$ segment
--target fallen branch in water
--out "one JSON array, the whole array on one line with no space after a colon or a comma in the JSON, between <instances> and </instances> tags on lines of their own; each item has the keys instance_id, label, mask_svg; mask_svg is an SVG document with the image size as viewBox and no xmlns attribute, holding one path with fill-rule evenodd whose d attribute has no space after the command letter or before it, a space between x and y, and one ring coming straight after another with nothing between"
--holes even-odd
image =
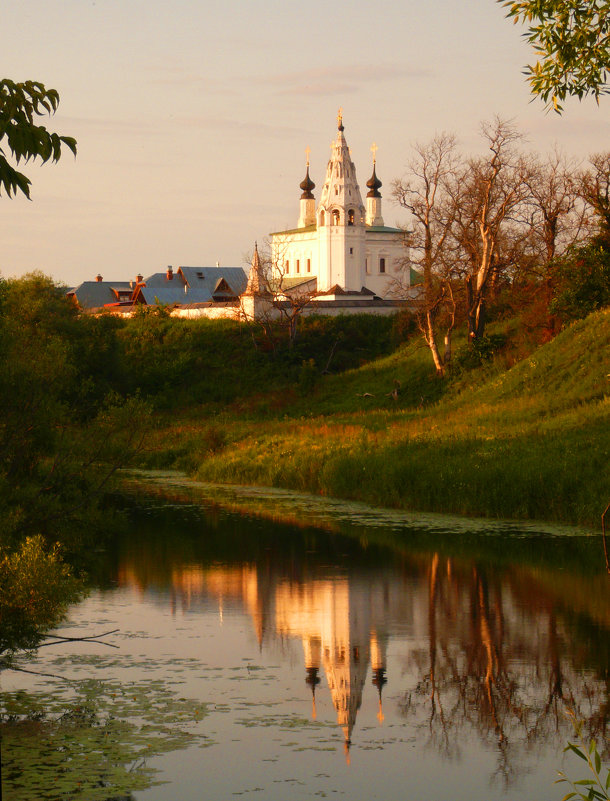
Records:
<instances>
[{"instance_id":1,"label":"fallen branch in water","mask_svg":"<svg viewBox=\"0 0 610 801\"><path fill-rule=\"evenodd\" d=\"M54 638L50 641L38 644L37 648L71 642L87 642L101 644L113 648L118 648L120 647L112 643L101 641L101 638L117 632L120 630L118 629L113 630L94 635L87 635L83 637L65 637L61 635L53 634L48 634L44 636L49 639Z\"/></svg>"}]
</instances>

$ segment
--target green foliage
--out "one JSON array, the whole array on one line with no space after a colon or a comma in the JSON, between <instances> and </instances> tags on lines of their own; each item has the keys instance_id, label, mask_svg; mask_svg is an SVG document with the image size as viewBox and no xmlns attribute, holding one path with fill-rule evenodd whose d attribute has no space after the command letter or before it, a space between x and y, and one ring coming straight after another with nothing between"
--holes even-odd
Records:
<instances>
[{"instance_id":1,"label":"green foliage","mask_svg":"<svg viewBox=\"0 0 610 801\"><path fill-rule=\"evenodd\" d=\"M31 182L25 175L14 168L7 159L7 147L16 164L39 158L43 163L50 160L57 162L61 155L63 145L76 155L76 140L71 137L59 135L36 123L35 117L55 113L59 103L59 93L53 89L46 89L42 83L34 81L18 83L4 78L0 82L0 191L3 187L9 197L20 191L29 198Z\"/></svg>"},{"instance_id":2,"label":"green foliage","mask_svg":"<svg viewBox=\"0 0 610 801\"><path fill-rule=\"evenodd\" d=\"M91 516L95 515L104 484L118 466L126 464L135 450L139 448L148 413L146 405L138 397L127 398L115 390L122 382L117 351L117 330L114 323L79 315L65 295L65 291L43 275L36 273L23 278L0 282L0 404L3 412L0 418L0 501L4 512L0 520L0 534L6 540L40 532L54 542L60 536L65 542L70 528L75 540L92 531Z\"/></svg>"},{"instance_id":3,"label":"green foliage","mask_svg":"<svg viewBox=\"0 0 610 801\"><path fill-rule=\"evenodd\" d=\"M557 264L556 277L556 286L550 308L551 313L559 315L564 320L582 319L592 312L610 305L610 251L598 243L593 242L570 250Z\"/></svg>"},{"instance_id":4,"label":"green foliage","mask_svg":"<svg viewBox=\"0 0 610 801\"><path fill-rule=\"evenodd\" d=\"M569 95L581 99L591 94L597 101L601 95L609 93L608 70L610 63L610 0L501 0L497 0L508 10L507 16L517 22L523 21L528 27L525 37L533 47L538 59L536 63L528 66L525 71L533 94L540 96L544 102L550 103L559 114L562 110L561 102Z\"/></svg>"},{"instance_id":5,"label":"green foliage","mask_svg":"<svg viewBox=\"0 0 610 801\"><path fill-rule=\"evenodd\" d=\"M590 778L573 781L562 772L558 772L559 778L555 783L566 783L573 789L563 797L562 801L567 801L573 798L578 798L584 801L610 801L610 768L605 768L605 779L603 773L602 760L595 740L591 740L588 746L582 742L581 735L582 725L575 724L576 734L580 740L576 743L569 742L564 751L573 753L588 764Z\"/></svg>"},{"instance_id":6,"label":"green foliage","mask_svg":"<svg viewBox=\"0 0 610 801\"><path fill-rule=\"evenodd\" d=\"M26 538L14 552L9 552L5 546L0 546L0 656L18 650L35 648L40 642L46 631L58 624L63 617L68 605L79 599L83 590L82 584L72 576L70 569L62 560L58 545L47 548L42 537L38 535Z\"/></svg>"}]
</instances>

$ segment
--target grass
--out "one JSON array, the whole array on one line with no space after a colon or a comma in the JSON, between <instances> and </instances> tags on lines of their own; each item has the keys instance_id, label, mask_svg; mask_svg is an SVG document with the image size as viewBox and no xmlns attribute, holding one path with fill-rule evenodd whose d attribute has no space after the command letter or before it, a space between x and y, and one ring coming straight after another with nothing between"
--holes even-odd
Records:
<instances>
[{"instance_id":1,"label":"grass","mask_svg":"<svg viewBox=\"0 0 610 801\"><path fill-rule=\"evenodd\" d=\"M610 311L603 311L573 325L557 337L508 368L501 353L494 361L443 381L434 376L427 351L416 337L390 354L338 375L320 376L309 394L301 393L298 382L242 396L211 417L193 409L163 421L156 435L157 453L148 457L147 466L181 468L203 480L292 488L400 508L495 517L554 520L595 526L610 497L609 465L610 443ZM389 395L397 379L401 385L397 402Z\"/></svg>"}]
</instances>

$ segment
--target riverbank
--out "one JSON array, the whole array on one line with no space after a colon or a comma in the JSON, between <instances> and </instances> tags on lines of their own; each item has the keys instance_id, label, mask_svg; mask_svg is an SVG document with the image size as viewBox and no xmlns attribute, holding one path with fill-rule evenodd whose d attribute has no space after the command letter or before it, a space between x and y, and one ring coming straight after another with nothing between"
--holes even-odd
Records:
<instances>
[{"instance_id":1,"label":"riverbank","mask_svg":"<svg viewBox=\"0 0 610 801\"><path fill-rule=\"evenodd\" d=\"M290 488L396 508L493 517L557 521L597 527L610 495L609 467L610 457L610 312L604 310L574 324L549 343L510 365L505 354L475 369L464 370L450 381L440 381L431 374L428 354L416 338L393 353L343 373L307 381L307 368L296 387L256 393L202 417L200 409L161 417L144 463L150 467L179 468L202 480Z\"/></svg>"}]
</instances>

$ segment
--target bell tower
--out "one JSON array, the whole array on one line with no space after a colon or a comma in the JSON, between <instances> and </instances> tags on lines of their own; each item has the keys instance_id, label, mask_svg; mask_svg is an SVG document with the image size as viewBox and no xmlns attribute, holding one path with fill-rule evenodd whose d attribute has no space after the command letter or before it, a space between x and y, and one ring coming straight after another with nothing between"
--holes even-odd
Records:
<instances>
[{"instance_id":1,"label":"bell tower","mask_svg":"<svg viewBox=\"0 0 610 801\"><path fill-rule=\"evenodd\" d=\"M331 156L327 166L326 176L317 211L317 227L319 238L319 273L321 285L330 287L338 285L345 289L359 291L364 284L365 222L366 211L362 199L354 165L345 138L341 108L338 115L338 131L336 140L331 144Z\"/></svg>"}]
</instances>

